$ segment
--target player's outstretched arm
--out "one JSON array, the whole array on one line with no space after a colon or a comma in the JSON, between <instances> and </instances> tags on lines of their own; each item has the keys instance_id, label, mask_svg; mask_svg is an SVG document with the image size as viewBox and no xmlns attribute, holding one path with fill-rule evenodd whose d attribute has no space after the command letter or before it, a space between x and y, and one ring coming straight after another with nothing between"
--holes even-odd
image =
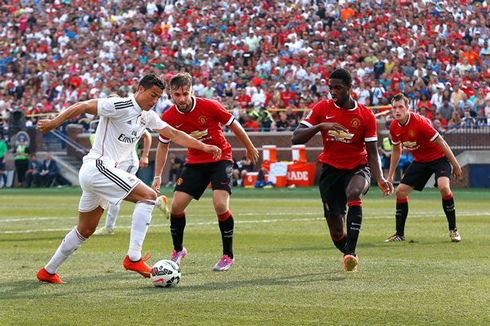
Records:
<instances>
[{"instance_id":1,"label":"player's outstretched arm","mask_svg":"<svg viewBox=\"0 0 490 326\"><path fill-rule=\"evenodd\" d=\"M249 137L241 125L235 120L230 126L230 128L242 144L245 146L246 150L246 157L251 160L251 161L255 165L259 157L259 153L251 141Z\"/></svg>"},{"instance_id":2,"label":"player's outstretched arm","mask_svg":"<svg viewBox=\"0 0 490 326\"><path fill-rule=\"evenodd\" d=\"M388 178L387 178L389 182L393 183L394 179L394 175L399 163L401 155L401 144L394 144L392 150L390 161L390 166L388 174Z\"/></svg>"},{"instance_id":3,"label":"player's outstretched arm","mask_svg":"<svg viewBox=\"0 0 490 326\"><path fill-rule=\"evenodd\" d=\"M156 132L158 132L166 138L171 140L180 145L184 147L191 148L203 151L208 153L212 153L215 160L220 160L222 152L220 148L216 146L206 144L192 137L187 134L168 125L162 129L155 129Z\"/></svg>"},{"instance_id":4,"label":"player's outstretched arm","mask_svg":"<svg viewBox=\"0 0 490 326\"><path fill-rule=\"evenodd\" d=\"M56 128L64 122L84 113L92 114L93 115L97 115L97 104L99 100L95 99L85 101L76 103L72 105L53 119L43 119L39 121L37 125L39 130L44 133Z\"/></svg>"},{"instance_id":5,"label":"player's outstretched arm","mask_svg":"<svg viewBox=\"0 0 490 326\"><path fill-rule=\"evenodd\" d=\"M151 187L154 190L158 193L160 192L161 180L162 182L161 176L163 172L164 167L166 163L168 154L169 144L164 144L166 143L159 142L157 148L157 150L155 158L155 165L154 178Z\"/></svg>"},{"instance_id":6,"label":"player's outstretched arm","mask_svg":"<svg viewBox=\"0 0 490 326\"><path fill-rule=\"evenodd\" d=\"M457 160L449 146L442 137L443 136L439 136L434 141L441 149L446 157L447 157L453 167L453 174L454 178L459 178L462 174L462 170Z\"/></svg>"},{"instance_id":7,"label":"player's outstretched arm","mask_svg":"<svg viewBox=\"0 0 490 326\"><path fill-rule=\"evenodd\" d=\"M366 148L368 156L368 162L373 176L377 182L378 186L383 192L383 196L390 195L393 193L393 187L392 183L387 180L383 177L380 160L377 149L377 141L371 142L366 142Z\"/></svg>"}]
</instances>

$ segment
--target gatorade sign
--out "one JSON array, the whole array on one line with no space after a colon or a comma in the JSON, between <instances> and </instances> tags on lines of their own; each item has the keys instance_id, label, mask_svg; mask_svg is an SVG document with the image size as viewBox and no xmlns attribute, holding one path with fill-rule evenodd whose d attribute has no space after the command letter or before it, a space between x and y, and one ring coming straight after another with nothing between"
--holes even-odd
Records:
<instances>
[{"instance_id":1,"label":"gatorade sign","mask_svg":"<svg viewBox=\"0 0 490 326\"><path fill-rule=\"evenodd\" d=\"M288 165L288 171L287 176L288 174L287 183L289 185L293 185L301 187L311 186L314 184L316 171L316 163L297 163Z\"/></svg>"}]
</instances>

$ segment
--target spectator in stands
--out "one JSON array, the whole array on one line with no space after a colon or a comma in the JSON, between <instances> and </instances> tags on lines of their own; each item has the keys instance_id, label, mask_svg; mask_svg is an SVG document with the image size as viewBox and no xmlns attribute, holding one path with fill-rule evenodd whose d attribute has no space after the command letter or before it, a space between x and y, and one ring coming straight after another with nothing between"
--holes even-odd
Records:
<instances>
[{"instance_id":1,"label":"spectator in stands","mask_svg":"<svg viewBox=\"0 0 490 326\"><path fill-rule=\"evenodd\" d=\"M476 127L476 119L472 117L470 112L469 111L465 111L464 114L464 118L462 119L461 126L465 128L472 128Z\"/></svg>"},{"instance_id":2,"label":"spectator in stands","mask_svg":"<svg viewBox=\"0 0 490 326\"><path fill-rule=\"evenodd\" d=\"M19 142L15 148L14 157L15 168L17 175L17 180L18 184L21 188L25 186L25 175L28 168L29 150L24 137L19 138Z\"/></svg>"},{"instance_id":3,"label":"spectator in stands","mask_svg":"<svg viewBox=\"0 0 490 326\"><path fill-rule=\"evenodd\" d=\"M270 113L265 107L261 107L260 109L258 121L260 125L261 131L269 132L270 131L276 128L274 119L273 119L271 114Z\"/></svg>"},{"instance_id":4,"label":"spectator in stands","mask_svg":"<svg viewBox=\"0 0 490 326\"><path fill-rule=\"evenodd\" d=\"M458 110L454 110L452 114L451 119L448 121L447 126L450 129L455 129L460 127L461 123L461 116Z\"/></svg>"},{"instance_id":5,"label":"spectator in stands","mask_svg":"<svg viewBox=\"0 0 490 326\"><path fill-rule=\"evenodd\" d=\"M29 187L36 185L34 186L40 187L41 186L41 182L40 175L42 170L42 166L41 162L37 159L36 154L30 154L30 159L28 164L28 168L25 175L26 184L26 188L31 188Z\"/></svg>"},{"instance_id":6,"label":"spectator in stands","mask_svg":"<svg viewBox=\"0 0 490 326\"><path fill-rule=\"evenodd\" d=\"M453 105L451 104L450 103L450 98L445 96L444 96L442 101L442 105L440 105L437 109L437 113L440 113L445 120L448 121L451 119L452 113L453 113L455 109ZM444 126L444 122L443 124L441 119L441 122ZM437 119L437 114L436 117Z\"/></svg>"},{"instance_id":7,"label":"spectator in stands","mask_svg":"<svg viewBox=\"0 0 490 326\"><path fill-rule=\"evenodd\" d=\"M8 147L3 135L0 135L0 176L1 180L0 181L1 185L0 189L6 187L7 183L7 175L5 174L5 170L6 156L8 151Z\"/></svg>"},{"instance_id":8,"label":"spectator in stands","mask_svg":"<svg viewBox=\"0 0 490 326\"><path fill-rule=\"evenodd\" d=\"M248 8L248 2L214 2L203 0L198 7L193 6L183 15L177 6L168 5L163 9L154 11L155 3L141 7L137 0L112 3L110 14L101 2L90 3L87 8L89 19L82 19L79 27L80 14L66 1L61 1L53 11L50 2L38 2L36 10L41 13L22 33L14 33L22 13L28 7L27 2L15 2L4 15L4 36L12 46L0 56L0 91L8 100L33 99L26 107L36 109L39 102L47 110L59 110L68 107L68 102L82 99L85 94L91 98L104 97L113 91L121 91L123 97L134 91L134 78L139 79L148 64L165 75L186 69L195 77L194 90L200 97L209 79L216 91L207 94L213 98L236 97L218 80L230 81L234 89L243 88L250 80L256 87L262 79L264 94L273 94L275 83L288 84L297 98L297 89L304 95L304 88L312 87L315 103L322 95L316 79L324 86L333 68L345 67L353 72L356 86L363 82L367 91L374 94L379 78L385 83L386 97L390 98L399 90L409 95L406 86L410 86L413 92L426 92L430 99L437 91L437 84L449 89L448 82L452 84L456 94L450 101L457 108L461 99L456 84L476 81L485 95L490 89L484 84L490 65L489 28L479 16L488 11L488 3L475 2L468 6L446 1L438 2L440 7L458 13L445 15L429 2L407 2L403 10L395 10L375 2L351 1L346 8L331 1L326 4L307 1L283 2L254 2L255 9ZM282 107L281 98L272 97L264 104L267 108ZM402 30L399 21L407 21L410 27ZM372 105L378 105L379 96L372 96ZM140 53L133 61L131 47ZM229 110L233 107L231 102L223 101ZM472 88L467 90L470 98L476 90ZM345 9L347 19L340 19ZM145 43L141 43L141 35L145 35ZM290 23L297 14L297 23ZM158 105L154 110L163 111Z\"/></svg>"},{"instance_id":9,"label":"spectator in stands","mask_svg":"<svg viewBox=\"0 0 490 326\"><path fill-rule=\"evenodd\" d=\"M41 185L44 187L50 187L53 182L57 177L59 174L58 167L56 162L52 157L51 153L46 153L45 158L42 163L42 168L40 174Z\"/></svg>"},{"instance_id":10,"label":"spectator in stands","mask_svg":"<svg viewBox=\"0 0 490 326\"><path fill-rule=\"evenodd\" d=\"M431 103L436 105L437 109L438 108L443 104L443 91L445 88L442 84L438 83L435 85L436 91L432 96L430 100Z\"/></svg>"},{"instance_id":11,"label":"spectator in stands","mask_svg":"<svg viewBox=\"0 0 490 326\"><path fill-rule=\"evenodd\" d=\"M286 112L281 112L279 113L279 117L276 121L276 130L279 131L289 131L291 130L287 116Z\"/></svg>"}]
</instances>

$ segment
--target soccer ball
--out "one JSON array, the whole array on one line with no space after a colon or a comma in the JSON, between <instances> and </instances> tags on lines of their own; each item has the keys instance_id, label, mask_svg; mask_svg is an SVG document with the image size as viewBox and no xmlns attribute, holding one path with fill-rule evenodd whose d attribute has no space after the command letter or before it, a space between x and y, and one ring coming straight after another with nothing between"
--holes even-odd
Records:
<instances>
[{"instance_id":1,"label":"soccer ball","mask_svg":"<svg viewBox=\"0 0 490 326\"><path fill-rule=\"evenodd\" d=\"M162 287L166 288L175 286L179 283L181 278L181 274L180 267L174 262L170 260L160 260L153 265L151 272L151 281L155 287Z\"/></svg>"}]
</instances>

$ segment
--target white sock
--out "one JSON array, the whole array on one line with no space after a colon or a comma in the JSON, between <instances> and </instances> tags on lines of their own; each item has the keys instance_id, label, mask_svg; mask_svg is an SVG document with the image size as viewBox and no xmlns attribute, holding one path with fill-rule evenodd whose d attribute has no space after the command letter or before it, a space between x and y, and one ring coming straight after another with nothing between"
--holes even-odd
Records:
<instances>
[{"instance_id":1,"label":"white sock","mask_svg":"<svg viewBox=\"0 0 490 326\"><path fill-rule=\"evenodd\" d=\"M116 205L110 204L109 207L106 218L105 224L106 228L109 232L113 230L120 210L120 205Z\"/></svg>"},{"instance_id":2,"label":"white sock","mask_svg":"<svg viewBox=\"0 0 490 326\"><path fill-rule=\"evenodd\" d=\"M56 273L57 269L63 264L65 260L79 248L87 239L81 235L75 226L75 228L67 234L51 259L45 267L46 271L52 274Z\"/></svg>"},{"instance_id":3,"label":"white sock","mask_svg":"<svg viewBox=\"0 0 490 326\"><path fill-rule=\"evenodd\" d=\"M147 231L152 217L152 212L155 206L154 201L141 201L136 203L134 211L132 217L132 224L128 254L131 261L137 261L141 259L141 254L143 242L146 236Z\"/></svg>"}]
</instances>

